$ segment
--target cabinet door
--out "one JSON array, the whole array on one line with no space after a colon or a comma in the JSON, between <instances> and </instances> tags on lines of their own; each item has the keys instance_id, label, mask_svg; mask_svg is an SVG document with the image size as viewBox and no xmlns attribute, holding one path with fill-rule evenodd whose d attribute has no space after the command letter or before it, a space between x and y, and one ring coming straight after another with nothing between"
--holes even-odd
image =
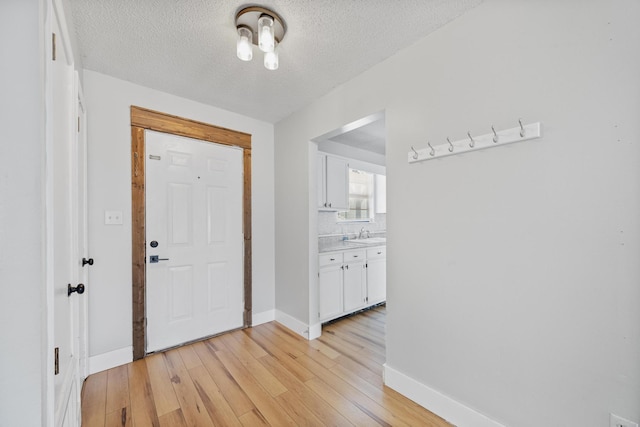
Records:
<instances>
[{"instance_id":1,"label":"cabinet door","mask_svg":"<svg viewBox=\"0 0 640 427\"><path fill-rule=\"evenodd\" d=\"M336 210L348 210L348 163L346 159L328 156L326 158L326 197L327 207Z\"/></svg>"},{"instance_id":2,"label":"cabinet door","mask_svg":"<svg viewBox=\"0 0 640 427\"><path fill-rule=\"evenodd\" d=\"M369 260L367 265L367 282L368 304L372 305L386 300L386 259L381 259Z\"/></svg>"},{"instance_id":3,"label":"cabinet door","mask_svg":"<svg viewBox=\"0 0 640 427\"><path fill-rule=\"evenodd\" d=\"M357 262L346 263L344 267L344 311L349 312L364 307L366 303L366 281L365 264L362 260Z\"/></svg>"},{"instance_id":4,"label":"cabinet door","mask_svg":"<svg viewBox=\"0 0 640 427\"><path fill-rule=\"evenodd\" d=\"M343 311L343 271L342 266L329 266L331 267L321 268L319 272L319 281L318 285L319 291L319 319L322 321L340 315Z\"/></svg>"},{"instance_id":5,"label":"cabinet door","mask_svg":"<svg viewBox=\"0 0 640 427\"><path fill-rule=\"evenodd\" d=\"M327 191L326 182L326 161L327 157L326 155L318 154L317 157L317 205L320 209L326 207L326 195Z\"/></svg>"}]
</instances>

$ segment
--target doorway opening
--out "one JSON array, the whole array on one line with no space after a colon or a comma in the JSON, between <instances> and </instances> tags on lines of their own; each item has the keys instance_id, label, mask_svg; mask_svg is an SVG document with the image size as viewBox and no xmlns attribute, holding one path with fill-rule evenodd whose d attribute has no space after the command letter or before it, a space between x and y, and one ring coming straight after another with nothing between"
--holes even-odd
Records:
<instances>
[{"instance_id":1,"label":"doorway opening","mask_svg":"<svg viewBox=\"0 0 640 427\"><path fill-rule=\"evenodd\" d=\"M313 139L310 143L310 175L311 189L309 222L310 226L310 339L322 335L322 325L334 320L386 302L386 128L384 111L360 119Z\"/></svg>"},{"instance_id":2,"label":"doorway opening","mask_svg":"<svg viewBox=\"0 0 640 427\"><path fill-rule=\"evenodd\" d=\"M251 135L139 107L131 106L131 174L132 196L132 316L133 359L138 360L146 355L146 245L145 158L145 129L238 148L242 149L243 174L242 193L242 224L244 244L243 253L243 270L244 274L243 285L244 302L243 327L251 326L252 312L252 282L251 187Z\"/></svg>"}]
</instances>

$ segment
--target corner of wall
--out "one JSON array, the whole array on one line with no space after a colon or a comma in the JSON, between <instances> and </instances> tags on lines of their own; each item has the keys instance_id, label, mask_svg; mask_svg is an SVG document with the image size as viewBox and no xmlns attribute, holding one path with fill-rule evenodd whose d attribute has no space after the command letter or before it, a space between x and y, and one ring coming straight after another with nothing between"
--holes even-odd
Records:
<instances>
[{"instance_id":1,"label":"corner of wall","mask_svg":"<svg viewBox=\"0 0 640 427\"><path fill-rule=\"evenodd\" d=\"M314 339L310 337L310 327L305 323L279 310L275 310L275 320L279 323L301 336L306 339Z\"/></svg>"}]
</instances>

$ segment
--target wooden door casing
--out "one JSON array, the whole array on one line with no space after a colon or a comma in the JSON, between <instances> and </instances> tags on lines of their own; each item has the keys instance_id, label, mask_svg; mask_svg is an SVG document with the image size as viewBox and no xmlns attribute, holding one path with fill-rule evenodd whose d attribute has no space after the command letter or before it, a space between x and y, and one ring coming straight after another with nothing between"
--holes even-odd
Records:
<instances>
[{"instance_id":1,"label":"wooden door casing","mask_svg":"<svg viewBox=\"0 0 640 427\"><path fill-rule=\"evenodd\" d=\"M133 355L134 360L145 357L146 323L146 309L145 305L146 283L145 260L146 255L145 228L145 169L144 165L145 147L145 130L152 130L230 146L243 148L243 223L244 245L244 311L243 322L245 327L251 326L252 312L252 268L251 197L251 135L244 133L131 105L131 132L132 136L131 153L132 217L132 267Z\"/></svg>"}]
</instances>

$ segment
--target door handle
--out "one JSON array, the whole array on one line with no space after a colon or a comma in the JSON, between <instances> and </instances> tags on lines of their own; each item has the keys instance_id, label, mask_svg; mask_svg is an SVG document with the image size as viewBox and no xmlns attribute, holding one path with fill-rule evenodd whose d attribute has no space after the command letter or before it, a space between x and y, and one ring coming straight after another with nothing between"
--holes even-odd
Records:
<instances>
[{"instance_id":1,"label":"door handle","mask_svg":"<svg viewBox=\"0 0 640 427\"><path fill-rule=\"evenodd\" d=\"M150 263L157 263L160 261L166 261L170 259L168 258L159 258L159 255L151 255L150 258Z\"/></svg>"},{"instance_id":2,"label":"door handle","mask_svg":"<svg viewBox=\"0 0 640 427\"><path fill-rule=\"evenodd\" d=\"M79 284L75 287L72 287L71 284L68 284L68 296L70 296L73 292L77 292L79 294L83 294L85 290L85 286L83 284Z\"/></svg>"},{"instance_id":3,"label":"door handle","mask_svg":"<svg viewBox=\"0 0 640 427\"><path fill-rule=\"evenodd\" d=\"M82 267L83 267L87 264L91 266L95 263L94 262L93 258L88 258L90 259L83 258L82 261Z\"/></svg>"}]
</instances>

